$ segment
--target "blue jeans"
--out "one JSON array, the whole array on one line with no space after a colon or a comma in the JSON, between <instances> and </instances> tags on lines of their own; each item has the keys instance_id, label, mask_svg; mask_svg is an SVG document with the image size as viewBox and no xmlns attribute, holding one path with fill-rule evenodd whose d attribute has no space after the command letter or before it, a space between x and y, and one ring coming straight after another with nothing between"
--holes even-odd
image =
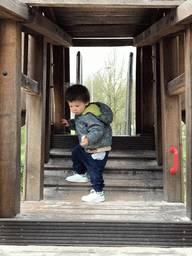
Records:
<instances>
[{"instance_id":1,"label":"blue jeans","mask_svg":"<svg viewBox=\"0 0 192 256\"><path fill-rule=\"evenodd\" d=\"M94 190L98 192L103 190L104 185L103 174L103 170L107 162L108 156L108 152L106 152L104 159L101 160L93 159L92 155L94 155L95 154L87 153L79 144L72 152L72 156L73 166L74 170L79 174L85 174L86 170L89 174L91 183Z\"/></svg>"}]
</instances>

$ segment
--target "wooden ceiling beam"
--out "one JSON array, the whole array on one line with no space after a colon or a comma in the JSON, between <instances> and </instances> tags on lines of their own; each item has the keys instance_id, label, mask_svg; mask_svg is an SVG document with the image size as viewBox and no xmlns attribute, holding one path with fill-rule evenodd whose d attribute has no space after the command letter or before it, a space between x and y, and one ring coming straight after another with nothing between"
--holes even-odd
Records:
<instances>
[{"instance_id":1,"label":"wooden ceiling beam","mask_svg":"<svg viewBox=\"0 0 192 256\"><path fill-rule=\"evenodd\" d=\"M32 6L36 6L61 7L66 7L75 6L73 7L80 6L100 6L108 8L109 7L119 7L127 8L125 7L138 8L174 8L182 4L186 0L153 0L155 1L147 0L101 0L91 1L91 3L90 4L90 0L53 0L55 1L49 0L21 0L24 2Z\"/></svg>"},{"instance_id":2,"label":"wooden ceiling beam","mask_svg":"<svg viewBox=\"0 0 192 256\"><path fill-rule=\"evenodd\" d=\"M62 20L61 18L62 22L66 23L67 26L86 25L118 25L122 24L123 25L132 24L140 26L144 25L147 26L151 25L149 17L143 18L135 16L129 17L131 16L86 16L84 17L78 17L70 18L64 17Z\"/></svg>"},{"instance_id":3,"label":"wooden ceiling beam","mask_svg":"<svg viewBox=\"0 0 192 256\"><path fill-rule=\"evenodd\" d=\"M94 39L80 38L77 38L73 39L73 46L84 47L98 46L105 47L114 46L112 47L119 46L132 46L133 44L133 39L117 38L119 39L112 38L106 39L108 38L102 39Z\"/></svg>"},{"instance_id":4,"label":"wooden ceiling beam","mask_svg":"<svg viewBox=\"0 0 192 256\"><path fill-rule=\"evenodd\" d=\"M29 31L33 31L40 34L45 36L50 41L56 44L58 44L66 46L72 46L72 37L69 35L57 25L55 24L44 16L39 13L35 11L34 12L34 18L32 22L25 23L21 24L24 26L25 30L25 32L27 32L26 28L30 29L29 30Z\"/></svg>"},{"instance_id":5,"label":"wooden ceiling beam","mask_svg":"<svg viewBox=\"0 0 192 256\"><path fill-rule=\"evenodd\" d=\"M85 26L87 25L81 26L64 26L63 28L71 37L84 38L104 38L111 37L109 38L122 37L132 37L140 33L145 29L145 26L139 26L131 24L127 25L121 25L106 25L105 26L99 25L95 25Z\"/></svg>"},{"instance_id":6,"label":"wooden ceiling beam","mask_svg":"<svg viewBox=\"0 0 192 256\"><path fill-rule=\"evenodd\" d=\"M134 37L133 41L133 45L137 47L139 47L147 45L151 45L153 44L161 38L171 34L177 33L178 32L184 30L186 25L192 22L192 1L187 1L174 10L166 16L153 25L142 33L135 37Z\"/></svg>"},{"instance_id":7,"label":"wooden ceiling beam","mask_svg":"<svg viewBox=\"0 0 192 256\"><path fill-rule=\"evenodd\" d=\"M29 6L18 0L0 0L0 18L11 19L22 21L29 21L30 19L30 10Z\"/></svg>"},{"instance_id":8,"label":"wooden ceiling beam","mask_svg":"<svg viewBox=\"0 0 192 256\"><path fill-rule=\"evenodd\" d=\"M106 8L102 6L86 7L78 6L80 7L76 7L70 6L72 7L53 7L53 8L56 12L58 15L71 16L79 16L77 15L83 16L90 15L88 14L95 15L120 15L118 14L124 15L141 16L146 15L150 15L151 11L151 8L121 8L115 7L117 8L108 7Z\"/></svg>"},{"instance_id":9,"label":"wooden ceiling beam","mask_svg":"<svg viewBox=\"0 0 192 256\"><path fill-rule=\"evenodd\" d=\"M46 15L44 16L46 17L53 22L57 24L57 19L54 12L53 8L49 7L45 8L41 7L40 10L42 12Z\"/></svg>"},{"instance_id":10,"label":"wooden ceiling beam","mask_svg":"<svg viewBox=\"0 0 192 256\"><path fill-rule=\"evenodd\" d=\"M61 28L39 13L33 10L26 4L18 0L0 0L0 18L9 19L20 20L18 21L25 22L21 24L26 28L30 29L30 31L33 31L41 34L48 38L49 40L58 44L64 45L67 46L72 46L72 38L64 31Z\"/></svg>"}]
</instances>

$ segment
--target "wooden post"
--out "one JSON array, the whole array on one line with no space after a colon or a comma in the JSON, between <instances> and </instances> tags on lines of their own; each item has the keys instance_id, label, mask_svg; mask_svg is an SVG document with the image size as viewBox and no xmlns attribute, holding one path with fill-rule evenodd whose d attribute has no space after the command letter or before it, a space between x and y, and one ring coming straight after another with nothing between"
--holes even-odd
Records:
<instances>
[{"instance_id":1,"label":"wooden post","mask_svg":"<svg viewBox=\"0 0 192 256\"><path fill-rule=\"evenodd\" d=\"M65 77L64 81L65 79L64 92L64 118L66 119L70 119L70 111L68 103L66 100L66 90L69 85L70 87L70 56L69 47L66 47L64 48L65 52ZM69 133L70 133L70 132L69 128L64 126L64 132Z\"/></svg>"},{"instance_id":2,"label":"wooden post","mask_svg":"<svg viewBox=\"0 0 192 256\"><path fill-rule=\"evenodd\" d=\"M78 51L76 58L76 83L79 84L83 84L82 69L82 56L80 51Z\"/></svg>"},{"instance_id":3,"label":"wooden post","mask_svg":"<svg viewBox=\"0 0 192 256\"><path fill-rule=\"evenodd\" d=\"M143 47L143 85L142 83L143 89L143 114L142 112L143 118L143 133L154 134L154 112L153 93L153 81L152 62L152 47L150 46L147 46Z\"/></svg>"},{"instance_id":4,"label":"wooden post","mask_svg":"<svg viewBox=\"0 0 192 256\"><path fill-rule=\"evenodd\" d=\"M191 220L192 218L192 156L192 125L192 74L192 28L191 24L187 27L186 31L185 40L185 72L186 92L186 187L187 207L187 215Z\"/></svg>"},{"instance_id":5,"label":"wooden post","mask_svg":"<svg viewBox=\"0 0 192 256\"><path fill-rule=\"evenodd\" d=\"M136 81L136 133L144 134L148 133L149 134L154 134L154 116L153 95L153 86L152 58L151 60L152 54L152 47L150 46L144 46L146 47L138 48L137 66Z\"/></svg>"},{"instance_id":6,"label":"wooden post","mask_svg":"<svg viewBox=\"0 0 192 256\"><path fill-rule=\"evenodd\" d=\"M132 114L132 96L133 80L132 74L133 72L133 54L131 51L129 58L129 67L127 75L127 98L126 115L126 123L125 134L127 135L131 135L131 130Z\"/></svg>"},{"instance_id":7,"label":"wooden post","mask_svg":"<svg viewBox=\"0 0 192 256\"><path fill-rule=\"evenodd\" d=\"M43 199L43 180L44 176L43 172L44 168L44 150L45 128L45 112L46 90L46 70L47 45L45 40L42 36L36 37L30 36L29 41L29 51L28 76L34 80L38 81L40 93L36 96L32 95L27 95L27 115L26 130L27 128L26 137L26 149L25 172L24 195L24 200L33 201L37 201Z\"/></svg>"},{"instance_id":8,"label":"wooden post","mask_svg":"<svg viewBox=\"0 0 192 256\"><path fill-rule=\"evenodd\" d=\"M184 33L183 33L179 35L179 75L185 72L185 50L184 37ZM184 93L179 96L180 98L181 103L182 119L183 122L186 123L186 110L185 97L186 93Z\"/></svg>"},{"instance_id":9,"label":"wooden post","mask_svg":"<svg viewBox=\"0 0 192 256\"><path fill-rule=\"evenodd\" d=\"M22 37L22 48L21 61L22 65L21 72L22 73L26 75L27 75L28 56L28 34L27 34L23 32L21 33ZM25 125L26 113L26 97L27 97L25 92L23 92L23 88L21 88L21 126L23 126Z\"/></svg>"},{"instance_id":10,"label":"wooden post","mask_svg":"<svg viewBox=\"0 0 192 256\"><path fill-rule=\"evenodd\" d=\"M162 116L162 124L163 156L164 185L164 199L169 202L183 202L184 198L183 191L183 178L182 155L182 148L181 115L181 109L180 105L179 96L169 96L166 92L166 87L169 81L171 81L177 73L177 67L175 64L176 53L176 49L173 47L175 43L171 38L165 38L160 41L160 62L161 78ZM171 146L177 147L178 153L178 166L177 171L174 175L170 173L170 168L172 168L174 164L174 155L170 151Z\"/></svg>"},{"instance_id":11,"label":"wooden post","mask_svg":"<svg viewBox=\"0 0 192 256\"><path fill-rule=\"evenodd\" d=\"M153 97L154 101L154 112L155 138L155 147L157 155L157 159L158 165L162 165L163 164L162 153L162 125L161 106L161 97L160 78L160 63L159 48L159 44L154 44L152 50L152 55L153 73L153 77L154 93Z\"/></svg>"},{"instance_id":12,"label":"wooden post","mask_svg":"<svg viewBox=\"0 0 192 256\"><path fill-rule=\"evenodd\" d=\"M0 79L0 151L0 217L13 217L20 212L20 146L21 140L20 136L21 120L21 30L19 22L8 20L0 20L0 64L1 68Z\"/></svg>"},{"instance_id":13,"label":"wooden post","mask_svg":"<svg viewBox=\"0 0 192 256\"><path fill-rule=\"evenodd\" d=\"M47 49L47 71L46 90L46 103L45 122L45 163L48 163L50 154L51 138L51 101L52 79L53 81L51 70L51 57L52 45L49 43L48 42Z\"/></svg>"},{"instance_id":14,"label":"wooden post","mask_svg":"<svg viewBox=\"0 0 192 256\"><path fill-rule=\"evenodd\" d=\"M62 46L53 45L53 52L54 72L54 79L53 77L54 85L54 99L55 109L54 118L55 116L54 125L54 132L63 132L64 130L64 128L61 122L61 120L64 116L64 96L63 87L65 82L64 79L64 47Z\"/></svg>"},{"instance_id":15,"label":"wooden post","mask_svg":"<svg viewBox=\"0 0 192 256\"><path fill-rule=\"evenodd\" d=\"M141 77L141 66L142 52L142 48L140 47L137 48L136 61L136 134L140 134L142 129L141 125L142 121L141 109L142 101L141 103L142 96L141 98L142 94Z\"/></svg>"}]
</instances>

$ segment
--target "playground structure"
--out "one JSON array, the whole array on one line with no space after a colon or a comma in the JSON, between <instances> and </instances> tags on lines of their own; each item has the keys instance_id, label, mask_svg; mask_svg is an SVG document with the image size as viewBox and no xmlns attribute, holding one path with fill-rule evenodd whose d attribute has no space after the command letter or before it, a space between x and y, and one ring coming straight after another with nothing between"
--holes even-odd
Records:
<instances>
[{"instance_id":1,"label":"playground structure","mask_svg":"<svg viewBox=\"0 0 192 256\"><path fill-rule=\"evenodd\" d=\"M60 132L63 128L60 121L63 116L69 118L69 110L65 100L65 84L69 83L69 47L78 46L132 46L137 47L136 76L136 134L155 136L155 148L159 165L163 165L164 191L164 200L168 202L178 202L183 203L184 199L181 120L186 123L186 146L187 216L192 220L192 181L191 177L192 165L192 71L192 4L191 0L183 1L155 1L145 0L137 1L129 0L105 1L99 0L92 3L87 0L78 1L74 0L53 1L44 0L5 0L0 2L0 79L1 83L0 96L0 186L0 217L13 218L20 212L20 132L22 116L27 128L26 143L25 178L24 196L26 201L38 201L43 199L43 178L44 164L49 158L52 132ZM178 155L176 172L171 174L170 170L174 164L174 154L170 151L170 147L176 147ZM52 125L51 90L54 90L54 122ZM21 99L26 97L23 105Z\"/></svg>"}]
</instances>

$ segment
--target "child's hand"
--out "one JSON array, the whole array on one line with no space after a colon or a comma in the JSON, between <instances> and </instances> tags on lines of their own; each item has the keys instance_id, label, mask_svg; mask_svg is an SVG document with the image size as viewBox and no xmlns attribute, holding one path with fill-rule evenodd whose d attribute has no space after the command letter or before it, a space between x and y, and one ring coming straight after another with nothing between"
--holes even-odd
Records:
<instances>
[{"instance_id":1,"label":"child's hand","mask_svg":"<svg viewBox=\"0 0 192 256\"><path fill-rule=\"evenodd\" d=\"M65 124L65 127L68 127L69 125L68 121L66 119L62 119L62 124Z\"/></svg>"},{"instance_id":2,"label":"child's hand","mask_svg":"<svg viewBox=\"0 0 192 256\"><path fill-rule=\"evenodd\" d=\"M82 136L81 145L83 146L87 146L88 144L89 143L87 138L85 137L87 136Z\"/></svg>"}]
</instances>

